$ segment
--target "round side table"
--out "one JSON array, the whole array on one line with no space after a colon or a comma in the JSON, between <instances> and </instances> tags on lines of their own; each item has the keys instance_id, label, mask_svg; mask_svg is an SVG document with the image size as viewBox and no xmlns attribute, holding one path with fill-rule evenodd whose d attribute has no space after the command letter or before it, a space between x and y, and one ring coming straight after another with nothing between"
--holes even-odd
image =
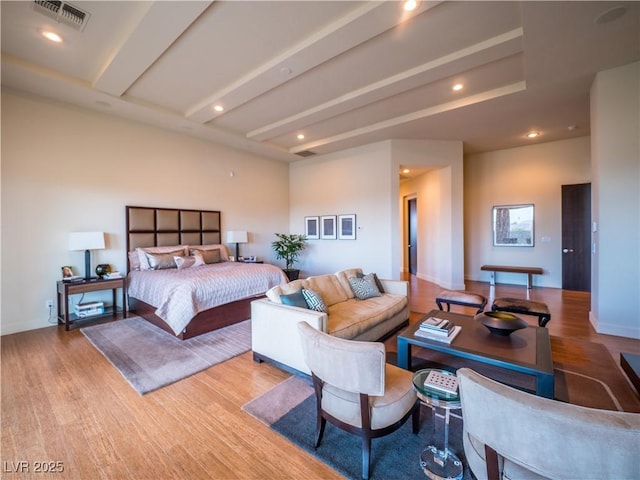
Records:
<instances>
[{"instance_id":1,"label":"round side table","mask_svg":"<svg viewBox=\"0 0 640 480\"><path fill-rule=\"evenodd\" d=\"M419 399L427 406L433 409L435 415L436 408L442 408L444 412L444 439L443 448L439 449L433 445L428 446L421 454L420 463L427 477L433 480L457 480L463 477L463 468L462 463L456 455L448 448L449 432L450 410L462 408L458 393L452 394L425 385L425 380L432 370L448 375L455 376L452 372L438 369L424 369L416 372L413 378L413 384Z\"/></svg>"}]
</instances>

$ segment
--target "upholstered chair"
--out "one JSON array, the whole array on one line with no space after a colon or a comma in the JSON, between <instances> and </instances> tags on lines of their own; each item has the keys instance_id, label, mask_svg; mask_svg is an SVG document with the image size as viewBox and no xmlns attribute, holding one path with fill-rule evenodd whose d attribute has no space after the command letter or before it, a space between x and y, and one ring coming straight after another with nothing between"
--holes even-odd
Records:
<instances>
[{"instance_id":1,"label":"upholstered chair","mask_svg":"<svg viewBox=\"0 0 640 480\"><path fill-rule=\"evenodd\" d=\"M385 348L383 343L346 340L331 336L312 327L304 321L298 324L305 361L311 371L317 403L317 430L315 449L320 445L327 421L343 430L362 437L362 479L368 479L370 466L371 440L391 433L399 428L411 415L413 420L413 432L418 433L420 405L413 387L411 372L385 363Z\"/></svg>"},{"instance_id":2,"label":"upholstered chair","mask_svg":"<svg viewBox=\"0 0 640 480\"><path fill-rule=\"evenodd\" d=\"M467 368L457 370L462 408L464 453L473 473L479 480L486 479L635 479L640 478L640 414L602 410L578 406L536 396L504 385L489 379Z\"/></svg>"}]
</instances>

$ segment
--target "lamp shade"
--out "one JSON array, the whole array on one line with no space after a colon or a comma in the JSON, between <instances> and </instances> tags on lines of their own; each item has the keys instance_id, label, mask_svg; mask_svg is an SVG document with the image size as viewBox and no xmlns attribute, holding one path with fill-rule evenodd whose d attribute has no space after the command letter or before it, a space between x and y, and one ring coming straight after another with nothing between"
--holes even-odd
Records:
<instances>
[{"instance_id":1,"label":"lamp shade","mask_svg":"<svg viewBox=\"0 0 640 480\"><path fill-rule=\"evenodd\" d=\"M247 243L248 240L246 231L228 231L227 234L227 242L230 243Z\"/></svg>"},{"instance_id":2,"label":"lamp shade","mask_svg":"<svg viewBox=\"0 0 640 480\"><path fill-rule=\"evenodd\" d=\"M104 232L71 232L69 235L69 250L89 250L104 249L105 245Z\"/></svg>"}]
</instances>

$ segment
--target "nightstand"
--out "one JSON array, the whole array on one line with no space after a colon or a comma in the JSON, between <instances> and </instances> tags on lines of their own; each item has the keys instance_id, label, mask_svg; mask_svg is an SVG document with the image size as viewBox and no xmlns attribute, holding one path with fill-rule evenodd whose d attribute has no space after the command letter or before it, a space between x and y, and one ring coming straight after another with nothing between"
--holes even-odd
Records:
<instances>
[{"instance_id":1,"label":"nightstand","mask_svg":"<svg viewBox=\"0 0 640 480\"><path fill-rule=\"evenodd\" d=\"M88 321L102 319L106 316L111 316L117 318L120 311L116 308L117 302L117 290L122 289L122 316L126 319L126 299L125 276L120 278L83 280L74 282L66 282L61 280L57 282L57 313L59 325L65 325L65 331L69 331L71 324L77 321ZM112 307L106 308L103 314L96 315L85 317L79 317L74 313L69 313L69 296L75 294L79 294L104 290L112 290Z\"/></svg>"}]
</instances>

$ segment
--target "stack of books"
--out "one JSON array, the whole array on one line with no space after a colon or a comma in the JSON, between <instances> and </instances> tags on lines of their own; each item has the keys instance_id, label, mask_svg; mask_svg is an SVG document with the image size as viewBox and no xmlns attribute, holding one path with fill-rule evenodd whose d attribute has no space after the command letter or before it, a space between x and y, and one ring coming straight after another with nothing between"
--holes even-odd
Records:
<instances>
[{"instance_id":1,"label":"stack of books","mask_svg":"<svg viewBox=\"0 0 640 480\"><path fill-rule=\"evenodd\" d=\"M455 325L448 320L435 317L428 317L421 321L419 327L415 333L416 336L424 337L433 340L450 343L460 331L461 327Z\"/></svg>"}]
</instances>

